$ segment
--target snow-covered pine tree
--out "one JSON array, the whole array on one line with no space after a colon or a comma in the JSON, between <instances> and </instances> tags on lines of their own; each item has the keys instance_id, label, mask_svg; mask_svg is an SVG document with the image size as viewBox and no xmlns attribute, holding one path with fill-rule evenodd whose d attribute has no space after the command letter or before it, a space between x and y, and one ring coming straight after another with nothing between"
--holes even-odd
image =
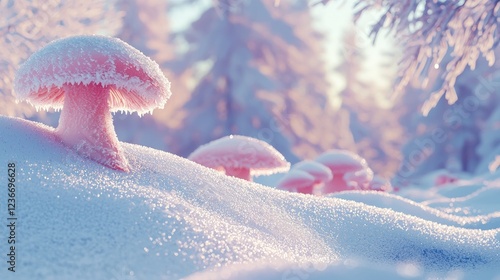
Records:
<instances>
[{"instance_id":1,"label":"snow-covered pine tree","mask_svg":"<svg viewBox=\"0 0 500 280\"><path fill-rule=\"evenodd\" d=\"M427 116L422 116L418 109L425 104L425 93L440 87L444 81L440 78L442 70L437 68L430 78L430 82L427 89L408 88L406 94L402 97L400 105L407 108L406 113L402 120L405 124L406 132L410 139L403 148L403 161L397 174L398 180L410 180L419 176L438 169L446 169L452 172L463 172L472 173L480 169L484 172L488 169L488 164L479 164L484 159L493 160L490 153L495 151L495 141L490 143L489 133L484 130L490 126L487 122L488 118L493 118L493 112L498 103L498 94L493 90L483 86L484 80L494 70L489 67L487 60L479 59L475 71L467 67L455 83L455 90L459 99L452 105L447 104L445 100L440 100L435 108L431 110Z\"/></svg>"},{"instance_id":2,"label":"snow-covered pine tree","mask_svg":"<svg viewBox=\"0 0 500 280\"><path fill-rule=\"evenodd\" d=\"M170 128L177 126L182 116L181 108L186 99L184 79L174 74L167 66L174 56L175 48L170 39L171 35L167 0L118 0L116 8L124 13L122 28L118 32L117 37L125 41L156 61L161 67L167 78L171 81L172 95L164 109L156 109L152 115L146 114L140 118L136 115L115 114L114 121L119 140L148 146L159 149L168 150L167 141L171 137Z\"/></svg>"},{"instance_id":3,"label":"snow-covered pine tree","mask_svg":"<svg viewBox=\"0 0 500 280\"><path fill-rule=\"evenodd\" d=\"M202 71L191 98L185 107L187 116L178 132L175 141L171 146L176 153L186 155L202 144L229 134L240 134L257 138L268 142L280 151L288 160L295 161L298 155L304 157L314 156L332 146L328 135L336 133L326 114L329 100L326 95L328 89L320 57L321 37L312 31L310 14L306 3L298 1L274 7L272 1L254 0L256 1L240 1L239 5L229 5L230 10L220 6L208 8L183 36L190 46L180 71L196 64Z\"/></svg>"},{"instance_id":4,"label":"snow-covered pine tree","mask_svg":"<svg viewBox=\"0 0 500 280\"><path fill-rule=\"evenodd\" d=\"M168 0L118 0L116 5L119 10L124 12L123 23L121 28L116 36L138 49L161 65L172 59L173 54L173 50L169 41L169 24L167 12Z\"/></svg>"},{"instance_id":5,"label":"snow-covered pine tree","mask_svg":"<svg viewBox=\"0 0 500 280\"><path fill-rule=\"evenodd\" d=\"M345 31L342 52L343 60L337 70L345 79L345 87L341 93L342 103L341 108L349 113L350 130L354 139L355 147L354 151L366 159L375 172L388 178L396 172L400 163L400 149L403 144L403 129L398 119L395 115L399 114L398 109L393 106L384 104L384 96L388 90L381 85L380 81L374 81L366 67L366 55L363 50L358 47L360 30L353 27ZM392 78L390 72L389 66L380 65L379 70L388 72L386 76L376 75L386 79L389 84Z\"/></svg>"},{"instance_id":6,"label":"snow-covered pine tree","mask_svg":"<svg viewBox=\"0 0 500 280\"><path fill-rule=\"evenodd\" d=\"M500 104L500 70L492 73L487 78L479 77L480 80L474 93L479 96L489 97L488 101L490 105L489 110L485 112L488 116L486 121L480 126L481 129L479 146L478 144L476 151L480 159L475 171L477 174L496 170L499 163L500 151L500 106L497 105Z\"/></svg>"},{"instance_id":7,"label":"snow-covered pine tree","mask_svg":"<svg viewBox=\"0 0 500 280\"><path fill-rule=\"evenodd\" d=\"M15 116L41 120L53 125L57 123L57 116L47 119L45 112L37 112L31 105L24 103L15 104L15 99L11 92L15 72L21 63L37 50L54 39L76 34L86 34L105 33L111 35L117 31L121 23L121 14L113 8L114 1L97 0L81 1L66 1L62 0L48 1L18 1L8 0L0 2L1 15L0 21L0 115Z\"/></svg>"},{"instance_id":8,"label":"snow-covered pine tree","mask_svg":"<svg viewBox=\"0 0 500 280\"><path fill-rule=\"evenodd\" d=\"M357 0L349 2L356 7L355 19L357 20L366 13L377 17L376 22L371 29L371 34L374 40L379 36L382 30L391 30L402 47L406 50L400 64L400 78L395 88L395 95L405 92L405 88L415 76L427 77L435 65L445 70L441 72L443 82L431 93L426 92L428 98L422 107L423 114L427 114L438 102L444 96L450 105L457 101L458 96L455 90L455 81L467 67L474 69L478 61L482 56L491 67L495 62L495 55L494 51L498 44L500 35L498 16L500 8L500 2L493 0L459 0L437 1L407 0ZM318 4L326 4L332 0L312 0ZM445 64L443 60L448 53L450 58Z\"/></svg>"}]
</instances>

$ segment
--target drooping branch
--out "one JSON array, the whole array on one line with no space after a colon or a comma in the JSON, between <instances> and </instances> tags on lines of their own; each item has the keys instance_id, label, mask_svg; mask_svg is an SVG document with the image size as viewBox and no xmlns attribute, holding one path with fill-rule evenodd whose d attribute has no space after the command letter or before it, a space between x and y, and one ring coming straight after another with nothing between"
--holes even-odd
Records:
<instances>
[{"instance_id":1,"label":"drooping branch","mask_svg":"<svg viewBox=\"0 0 500 280\"><path fill-rule=\"evenodd\" d=\"M369 13L377 17L376 23L371 28L370 35L375 41L381 34L384 29L393 33L405 49L405 53L400 63L400 76L395 87L394 95L399 95L414 78L427 78L432 67L439 68L444 67L442 87L432 94L422 108L423 113L427 114L444 95L450 105L459 99L454 89L456 78L468 67L474 69L478 60L483 56L491 67L495 61L494 50L498 44L499 34L498 21L500 6L500 2L493 0L450 0L446 1L412 0L356 0L354 4L354 18L357 22L361 16ZM311 4L327 4L333 0L312 1ZM443 60L448 53L451 58L444 66Z\"/></svg>"}]
</instances>

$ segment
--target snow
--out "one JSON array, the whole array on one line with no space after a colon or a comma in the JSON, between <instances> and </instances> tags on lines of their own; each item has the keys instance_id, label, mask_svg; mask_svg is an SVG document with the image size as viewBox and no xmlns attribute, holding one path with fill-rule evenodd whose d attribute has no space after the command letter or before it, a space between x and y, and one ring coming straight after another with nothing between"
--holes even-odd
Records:
<instances>
[{"instance_id":1,"label":"snow","mask_svg":"<svg viewBox=\"0 0 500 280\"><path fill-rule=\"evenodd\" d=\"M39 109L62 109L65 92L63 88L64 84L76 85L80 84L87 85L91 83L100 84L104 87L111 87L110 107L114 111L136 112L143 114L151 111L156 108L163 108L170 95L170 84L156 63L136 49L119 39L100 35L81 35L55 40L33 54L28 59L17 72L14 84L14 89L19 99L26 100Z\"/></svg>"},{"instance_id":2,"label":"snow","mask_svg":"<svg viewBox=\"0 0 500 280\"><path fill-rule=\"evenodd\" d=\"M497 269L500 264L500 231L489 222L490 230L466 228L451 217L424 205L384 193L351 192L349 198L321 197L286 192L230 177L177 156L142 146L121 143L131 169L130 173L117 172L82 157L54 140L50 127L19 119L0 117L0 142L1 166L13 161L16 165L19 234L15 279L176 279L187 277L194 279L329 279L336 276L342 279L378 278L383 279L401 279L406 277L462 279L492 279L500 276ZM478 199L494 194L500 187L500 178L492 176L485 179L474 197ZM471 201L470 208L482 204L479 200L463 199L462 204ZM3 268L0 272L0 279L13 276ZM492 206L488 209L488 215L500 213ZM2 210L0 215L5 221L7 212ZM6 200L4 190L0 194L2 202ZM392 209L387 201L398 205ZM453 184L442 187L452 189ZM2 241L0 248L6 250ZM364 198L366 203L357 202Z\"/></svg>"}]
</instances>

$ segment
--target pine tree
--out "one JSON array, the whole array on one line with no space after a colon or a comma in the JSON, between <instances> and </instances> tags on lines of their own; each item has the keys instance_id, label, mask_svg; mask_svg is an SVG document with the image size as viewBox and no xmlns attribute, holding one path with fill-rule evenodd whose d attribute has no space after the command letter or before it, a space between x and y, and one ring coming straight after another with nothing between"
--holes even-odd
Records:
<instances>
[{"instance_id":1,"label":"pine tree","mask_svg":"<svg viewBox=\"0 0 500 280\"><path fill-rule=\"evenodd\" d=\"M115 114L114 121L118 137L122 141L144 145L159 149L168 150L167 143L172 136L170 132L171 128L177 126L182 115L181 108L187 97L183 78L176 75L168 68L169 62L174 58L175 48L170 38L171 35L167 0L119 0L116 7L124 13L123 24L117 35L117 37L127 42L157 62L171 83L172 96L167 103L164 109L156 109L153 114L140 117L136 115Z\"/></svg>"},{"instance_id":2,"label":"pine tree","mask_svg":"<svg viewBox=\"0 0 500 280\"><path fill-rule=\"evenodd\" d=\"M498 96L490 90L478 89L481 82L492 70L488 65L487 61L479 59L476 70L466 69L455 83L455 90L459 100L453 105L447 104L446 100L440 100L435 108L431 110L427 116L421 115L419 108L425 104L425 91L431 91L442 86L443 80L440 75L443 70L437 69L430 82L427 89L421 89L409 88L403 99L404 104L407 108L406 127L410 140L406 143L403 149L404 157L398 175L400 180L412 179L438 169L446 169L452 172L460 173L464 172L472 173L479 169L487 170L487 164L483 164L484 168L479 167L483 158L493 159L488 155L494 151L494 145L486 144L489 140L484 131L487 120L492 115L498 101Z\"/></svg>"},{"instance_id":3,"label":"pine tree","mask_svg":"<svg viewBox=\"0 0 500 280\"><path fill-rule=\"evenodd\" d=\"M349 113L349 128L352 134L355 147L347 149L357 153L367 160L372 169L378 174L389 177L396 172L400 161L400 155L399 150L403 143L403 130L396 116L399 112L395 107L384 107L380 100L386 90L375 81L369 79L369 74L365 68L366 54L358 47L359 39L356 35L360 32L353 27L346 31L343 43L343 62L337 70L345 77L345 88L341 91L342 104L341 108ZM380 71L388 71L387 67L379 66ZM390 82L391 76L385 77Z\"/></svg>"},{"instance_id":4,"label":"pine tree","mask_svg":"<svg viewBox=\"0 0 500 280\"><path fill-rule=\"evenodd\" d=\"M242 2L238 9L226 10L213 7L204 12L184 35L185 40L191 45L184 62L184 69L188 69L190 65L201 65L205 68L185 108L187 116L177 134L174 151L184 156L202 144L229 134L240 134L257 138L268 142L279 150L288 160L295 161L298 156L312 156L330 147L329 134L335 133L330 126L326 131L324 126L330 122L325 115L328 103L326 92L328 88L321 63L319 45L313 45L321 40L318 34L311 32L311 18L307 5L299 1L275 8L267 1L258 0Z\"/></svg>"},{"instance_id":5,"label":"pine tree","mask_svg":"<svg viewBox=\"0 0 500 280\"><path fill-rule=\"evenodd\" d=\"M370 33L374 40L384 31L388 30L392 31L397 40L406 51L400 62L400 78L394 90L396 95L405 92L406 86L417 76L425 78L429 76L433 67L438 66L443 69L441 73L442 83L431 93L425 92L428 98L422 107L423 114L428 114L432 108L436 106L441 98L445 97L449 104L455 103L458 99L458 95L455 89L455 83L460 75L468 68L474 70L479 60L483 57L491 67L495 62L495 50L499 40L499 22L497 18L500 2L493 0L453 0L443 1L399 0L357 0L352 2L356 10L354 17L357 21L362 15L369 14L376 17L376 23L372 25ZM323 0L315 2L326 4L331 0ZM443 60L448 55L449 59L443 64Z\"/></svg>"},{"instance_id":6,"label":"pine tree","mask_svg":"<svg viewBox=\"0 0 500 280\"><path fill-rule=\"evenodd\" d=\"M62 0L50 1L8 1L0 1L0 10L2 15L0 21L0 114L10 116L17 116L41 120L42 119L51 124L57 121L57 116L51 116L48 120L46 112L37 112L33 107L26 103L15 104L15 99L11 92L15 72L21 63L37 50L49 42L55 39L76 34L86 34L103 33L114 34L121 25L121 14L113 9L114 1L93 0L85 1L66 1Z\"/></svg>"}]
</instances>

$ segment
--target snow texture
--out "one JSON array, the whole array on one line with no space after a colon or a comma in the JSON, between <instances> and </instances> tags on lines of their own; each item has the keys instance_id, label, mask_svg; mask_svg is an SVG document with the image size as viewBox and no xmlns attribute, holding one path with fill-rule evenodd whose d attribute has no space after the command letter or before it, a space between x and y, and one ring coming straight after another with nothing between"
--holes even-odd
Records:
<instances>
[{"instance_id":1,"label":"snow texture","mask_svg":"<svg viewBox=\"0 0 500 280\"><path fill-rule=\"evenodd\" d=\"M65 93L64 84L75 85L81 84L86 85L93 83L110 88L110 98L109 103L112 111L136 112L143 114L151 111L156 108L163 108L170 95L170 84L156 63L136 49L119 39L100 35L81 35L55 40L33 54L18 70L14 83L14 89L19 99L28 101L38 108L43 109L53 108L58 109L62 108Z\"/></svg>"},{"instance_id":2,"label":"snow texture","mask_svg":"<svg viewBox=\"0 0 500 280\"><path fill-rule=\"evenodd\" d=\"M290 163L286 161L283 155L266 142L254 138L237 135L231 135L213 141L201 146L192 153L188 158L200 164L211 168L224 167L225 169L246 168L250 169L250 175L269 175L288 171L290 167Z\"/></svg>"},{"instance_id":3,"label":"snow texture","mask_svg":"<svg viewBox=\"0 0 500 280\"><path fill-rule=\"evenodd\" d=\"M0 117L0 142L1 166L14 161L16 168L17 196L20 202L17 212L18 222L22 227L16 247L18 255L16 279L177 279L205 271L210 277L192 275L193 279L284 279L294 274L311 279L331 279L337 275L343 279L360 279L364 275L389 279L399 279L412 276L423 278L449 278L457 273L463 279L493 279L499 276L500 254L500 230L496 228L490 230L470 229L445 224L413 215L410 207L402 206L396 211L350 200L290 193L229 177L174 155L141 146L121 143L132 168L130 173L117 172L80 157L56 141L49 127L19 119ZM483 186L492 191L499 188L498 177L483 178ZM2 268L0 278L7 279L12 275ZM0 218L5 220L6 211L0 211ZM1 200L6 201L5 192L0 192ZM481 201L475 201L468 206L476 207Z\"/></svg>"}]
</instances>

